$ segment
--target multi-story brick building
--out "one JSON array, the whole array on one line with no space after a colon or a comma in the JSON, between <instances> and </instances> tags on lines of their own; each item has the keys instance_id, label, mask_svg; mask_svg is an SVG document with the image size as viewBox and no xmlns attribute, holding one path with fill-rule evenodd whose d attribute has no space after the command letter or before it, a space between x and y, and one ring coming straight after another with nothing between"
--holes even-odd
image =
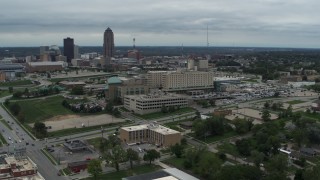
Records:
<instances>
[{"instance_id":1,"label":"multi-story brick building","mask_svg":"<svg viewBox=\"0 0 320 180\"><path fill-rule=\"evenodd\" d=\"M120 139L124 142L128 144L141 143L149 143L161 146L165 146L166 147L180 143L182 137L180 132L165 127L154 123L149 123L151 124L146 124L135 126L126 127L122 127L120 130Z\"/></svg>"},{"instance_id":2,"label":"multi-story brick building","mask_svg":"<svg viewBox=\"0 0 320 180\"><path fill-rule=\"evenodd\" d=\"M37 166L32 160L27 157L21 158L15 158L14 156L2 155L0 157L0 175L1 175L0 179L2 179L2 177L5 179L15 178L20 177L29 176L29 177L37 174Z\"/></svg>"}]
</instances>

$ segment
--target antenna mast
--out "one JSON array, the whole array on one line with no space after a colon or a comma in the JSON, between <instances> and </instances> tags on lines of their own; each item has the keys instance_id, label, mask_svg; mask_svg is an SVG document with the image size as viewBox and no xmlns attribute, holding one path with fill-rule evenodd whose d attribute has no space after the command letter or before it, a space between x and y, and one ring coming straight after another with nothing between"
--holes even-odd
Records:
<instances>
[{"instance_id":1,"label":"antenna mast","mask_svg":"<svg viewBox=\"0 0 320 180\"><path fill-rule=\"evenodd\" d=\"M135 49L135 38L133 38L133 49Z\"/></svg>"}]
</instances>

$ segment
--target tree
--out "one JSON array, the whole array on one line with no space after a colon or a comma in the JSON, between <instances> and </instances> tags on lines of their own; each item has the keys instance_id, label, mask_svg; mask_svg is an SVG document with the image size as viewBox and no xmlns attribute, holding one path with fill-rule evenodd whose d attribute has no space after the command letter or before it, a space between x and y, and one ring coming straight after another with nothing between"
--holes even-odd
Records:
<instances>
[{"instance_id":1,"label":"tree","mask_svg":"<svg viewBox=\"0 0 320 180\"><path fill-rule=\"evenodd\" d=\"M280 179L286 179L286 172L288 169L288 160L286 156L282 154L278 154L270 158L269 162L266 166L267 171L272 175L269 179L279 179L279 177L281 177Z\"/></svg>"},{"instance_id":2,"label":"tree","mask_svg":"<svg viewBox=\"0 0 320 180\"><path fill-rule=\"evenodd\" d=\"M8 87L9 93L13 93L13 87L9 87L9 89Z\"/></svg>"},{"instance_id":3,"label":"tree","mask_svg":"<svg viewBox=\"0 0 320 180\"><path fill-rule=\"evenodd\" d=\"M261 117L263 121L267 122L271 120L270 118L271 118L270 112L267 110L263 110L262 115Z\"/></svg>"},{"instance_id":4,"label":"tree","mask_svg":"<svg viewBox=\"0 0 320 180\"><path fill-rule=\"evenodd\" d=\"M253 125L252 120L251 120L236 118L234 121L234 123L236 130L237 133L240 134L246 133L250 131Z\"/></svg>"},{"instance_id":5,"label":"tree","mask_svg":"<svg viewBox=\"0 0 320 180\"><path fill-rule=\"evenodd\" d=\"M145 161L149 161L149 164L156 159L160 158L160 153L157 151L153 149L151 150L147 150L143 157L144 162Z\"/></svg>"},{"instance_id":6,"label":"tree","mask_svg":"<svg viewBox=\"0 0 320 180\"><path fill-rule=\"evenodd\" d=\"M88 173L92 175L93 176L95 180L97 180L99 175L103 173L102 172L101 161L100 161L96 159L92 159L88 164L88 170L87 168Z\"/></svg>"},{"instance_id":7,"label":"tree","mask_svg":"<svg viewBox=\"0 0 320 180\"><path fill-rule=\"evenodd\" d=\"M16 98L20 98L23 94L23 92L19 91L17 91L13 93L13 97Z\"/></svg>"},{"instance_id":8,"label":"tree","mask_svg":"<svg viewBox=\"0 0 320 180\"><path fill-rule=\"evenodd\" d=\"M126 152L120 145L116 145L116 146L111 149L112 150L107 150L106 154L105 152L105 157L107 161L108 162L113 166L115 167L118 172L119 170L119 163L122 162L126 161L127 156Z\"/></svg>"},{"instance_id":9,"label":"tree","mask_svg":"<svg viewBox=\"0 0 320 180\"><path fill-rule=\"evenodd\" d=\"M266 109L269 109L270 107L270 105L269 101L266 101L264 105L265 110Z\"/></svg>"},{"instance_id":10,"label":"tree","mask_svg":"<svg viewBox=\"0 0 320 180\"><path fill-rule=\"evenodd\" d=\"M275 92L273 96L275 97L279 97L280 93L279 92Z\"/></svg>"},{"instance_id":11,"label":"tree","mask_svg":"<svg viewBox=\"0 0 320 180\"><path fill-rule=\"evenodd\" d=\"M298 145L298 147L301 147L302 143L306 142L307 140L307 133L305 129L297 128L293 130L292 134L293 138Z\"/></svg>"},{"instance_id":12,"label":"tree","mask_svg":"<svg viewBox=\"0 0 320 180\"><path fill-rule=\"evenodd\" d=\"M132 150L134 149L129 148L128 150L127 148L127 159L129 160L130 164L130 168L133 169L133 161L139 161L140 159L137 151Z\"/></svg>"},{"instance_id":13,"label":"tree","mask_svg":"<svg viewBox=\"0 0 320 180\"><path fill-rule=\"evenodd\" d=\"M47 130L45 124L41 122L38 121L34 123L34 127L33 128L37 137L41 138L46 137L47 134Z\"/></svg>"},{"instance_id":14,"label":"tree","mask_svg":"<svg viewBox=\"0 0 320 180\"><path fill-rule=\"evenodd\" d=\"M167 113L168 111L167 107L164 105L162 105L161 110L162 113Z\"/></svg>"},{"instance_id":15,"label":"tree","mask_svg":"<svg viewBox=\"0 0 320 180\"><path fill-rule=\"evenodd\" d=\"M169 106L168 111L171 113L175 111L175 107L173 106Z\"/></svg>"},{"instance_id":16,"label":"tree","mask_svg":"<svg viewBox=\"0 0 320 180\"><path fill-rule=\"evenodd\" d=\"M291 103L287 108L286 112L289 117L291 117L293 114L292 107Z\"/></svg>"},{"instance_id":17,"label":"tree","mask_svg":"<svg viewBox=\"0 0 320 180\"><path fill-rule=\"evenodd\" d=\"M173 155L174 153L177 158L181 158L182 154L183 154L184 146L180 144L176 143L176 144L170 147L171 152Z\"/></svg>"},{"instance_id":18,"label":"tree","mask_svg":"<svg viewBox=\"0 0 320 180\"><path fill-rule=\"evenodd\" d=\"M202 121L196 121L193 123L193 127L192 128L194 132L196 137L200 138L204 137L207 133L208 132L208 128L204 122Z\"/></svg>"},{"instance_id":19,"label":"tree","mask_svg":"<svg viewBox=\"0 0 320 180\"><path fill-rule=\"evenodd\" d=\"M195 112L196 118L201 118L201 115L199 111L198 110Z\"/></svg>"},{"instance_id":20,"label":"tree","mask_svg":"<svg viewBox=\"0 0 320 180\"><path fill-rule=\"evenodd\" d=\"M110 102L106 104L106 108L105 109L107 113L112 113L114 108L113 105L113 104L114 103Z\"/></svg>"},{"instance_id":21,"label":"tree","mask_svg":"<svg viewBox=\"0 0 320 180\"><path fill-rule=\"evenodd\" d=\"M251 143L249 139L240 139L242 140L237 140L236 142L236 146L239 153L245 156L249 156L251 152L252 146L251 148Z\"/></svg>"},{"instance_id":22,"label":"tree","mask_svg":"<svg viewBox=\"0 0 320 180\"><path fill-rule=\"evenodd\" d=\"M118 109L119 108L114 108L113 113L114 116L116 117L120 117L121 113Z\"/></svg>"},{"instance_id":23,"label":"tree","mask_svg":"<svg viewBox=\"0 0 320 180\"><path fill-rule=\"evenodd\" d=\"M83 95L84 94L83 87L79 86L77 86L73 88L72 87L71 94L76 95Z\"/></svg>"},{"instance_id":24,"label":"tree","mask_svg":"<svg viewBox=\"0 0 320 180\"><path fill-rule=\"evenodd\" d=\"M311 168L306 169L306 170L303 174L303 179L308 180L319 180L320 178L320 164L316 164L318 165L314 166Z\"/></svg>"},{"instance_id":25,"label":"tree","mask_svg":"<svg viewBox=\"0 0 320 180\"><path fill-rule=\"evenodd\" d=\"M15 103L10 106L10 110L14 115L18 115L21 109L20 105L16 103Z\"/></svg>"},{"instance_id":26,"label":"tree","mask_svg":"<svg viewBox=\"0 0 320 180\"><path fill-rule=\"evenodd\" d=\"M202 176L209 179L209 178L214 176L215 172L218 172L222 164L222 162L215 154L208 152L207 153L203 153L200 158L199 162L196 167L195 170L197 172Z\"/></svg>"},{"instance_id":27,"label":"tree","mask_svg":"<svg viewBox=\"0 0 320 180\"><path fill-rule=\"evenodd\" d=\"M210 99L209 102L209 104L213 107L217 106L216 105L216 103L214 99Z\"/></svg>"},{"instance_id":28,"label":"tree","mask_svg":"<svg viewBox=\"0 0 320 180\"><path fill-rule=\"evenodd\" d=\"M260 167L260 165L263 161L265 156L264 154L256 150L252 150L254 151L251 151L251 155L253 159L254 164L258 167Z\"/></svg>"},{"instance_id":29,"label":"tree","mask_svg":"<svg viewBox=\"0 0 320 180\"><path fill-rule=\"evenodd\" d=\"M19 112L17 119L22 123L24 123L25 119L25 116L23 112Z\"/></svg>"},{"instance_id":30,"label":"tree","mask_svg":"<svg viewBox=\"0 0 320 180\"><path fill-rule=\"evenodd\" d=\"M8 98L4 100L6 101L3 103L7 106L11 105L10 104L10 99Z\"/></svg>"}]
</instances>

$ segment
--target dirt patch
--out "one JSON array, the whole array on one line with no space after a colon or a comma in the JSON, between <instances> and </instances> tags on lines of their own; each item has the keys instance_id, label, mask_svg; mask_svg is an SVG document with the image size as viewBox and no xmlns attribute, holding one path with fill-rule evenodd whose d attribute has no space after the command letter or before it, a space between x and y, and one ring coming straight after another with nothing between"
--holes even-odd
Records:
<instances>
[{"instance_id":1,"label":"dirt patch","mask_svg":"<svg viewBox=\"0 0 320 180\"><path fill-rule=\"evenodd\" d=\"M55 116L46 120L47 121L59 121L67 119L77 118L81 116L77 115L57 115L59 116Z\"/></svg>"}]
</instances>

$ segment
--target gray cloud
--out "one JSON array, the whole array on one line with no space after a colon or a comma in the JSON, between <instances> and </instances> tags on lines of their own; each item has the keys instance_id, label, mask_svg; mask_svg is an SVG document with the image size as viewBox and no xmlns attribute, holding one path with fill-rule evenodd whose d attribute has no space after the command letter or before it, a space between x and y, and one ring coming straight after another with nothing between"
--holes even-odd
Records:
<instances>
[{"instance_id":1,"label":"gray cloud","mask_svg":"<svg viewBox=\"0 0 320 180\"><path fill-rule=\"evenodd\" d=\"M0 46L32 46L56 44L61 45L63 38L69 36L75 38L75 42L80 45L102 45L102 36L105 29L109 26L114 30L116 45L131 45L132 37L136 37L138 45L178 45L183 44L191 46L206 45L206 27L209 26L209 40L211 45L224 46L232 45L247 46L279 46L302 47L320 47L320 34L318 30L320 25L319 12L316 8L320 6L320 2L313 0L210 0L164 0L160 1L140 0L122 0L118 1L106 0L58 0L54 1L44 0L11 0L0 3Z\"/></svg>"}]
</instances>

